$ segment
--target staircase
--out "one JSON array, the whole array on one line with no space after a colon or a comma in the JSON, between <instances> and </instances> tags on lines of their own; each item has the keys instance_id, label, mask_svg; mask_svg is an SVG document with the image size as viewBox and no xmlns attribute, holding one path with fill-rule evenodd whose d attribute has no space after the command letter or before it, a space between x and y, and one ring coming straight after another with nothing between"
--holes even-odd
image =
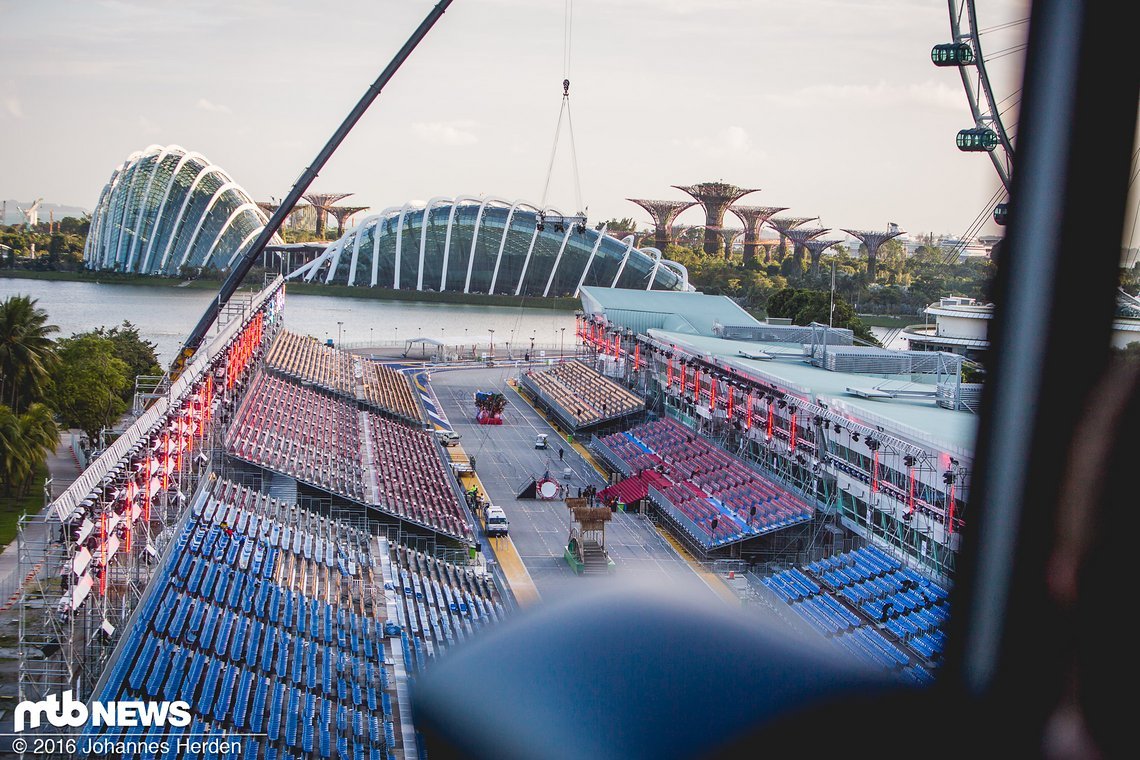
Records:
<instances>
[{"instance_id":1,"label":"staircase","mask_svg":"<svg viewBox=\"0 0 1140 760\"><path fill-rule=\"evenodd\" d=\"M593 542L581 544L583 565L582 575L599 575L609 573L609 558L603 547Z\"/></svg>"}]
</instances>

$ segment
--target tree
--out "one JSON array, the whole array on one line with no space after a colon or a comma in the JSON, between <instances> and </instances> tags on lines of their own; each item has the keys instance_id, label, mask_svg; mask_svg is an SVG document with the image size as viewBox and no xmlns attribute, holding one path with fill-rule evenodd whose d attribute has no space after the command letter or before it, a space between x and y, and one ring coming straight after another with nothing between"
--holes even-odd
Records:
<instances>
[{"instance_id":1,"label":"tree","mask_svg":"<svg viewBox=\"0 0 1140 760\"><path fill-rule=\"evenodd\" d=\"M607 230L607 234L617 236L625 234L637 234L637 225L635 219L626 217L628 218L612 219L605 222Z\"/></svg>"},{"instance_id":2,"label":"tree","mask_svg":"<svg viewBox=\"0 0 1140 760\"><path fill-rule=\"evenodd\" d=\"M32 403L24 414L16 416L8 406L0 406L0 481L7 492L20 496L25 492L32 476L45 464L48 453L56 449L59 439L59 427L50 409L42 403Z\"/></svg>"},{"instance_id":3,"label":"tree","mask_svg":"<svg viewBox=\"0 0 1140 760\"><path fill-rule=\"evenodd\" d=\"M17 414L22 411L25 405L43 398L46 383L57 363L54 343L49 336L59 330L57 326L49 324L46 311L36 307L37 301L29 296L15 295L0 303L0 400L8 405Z\"/></svg>"},{"instance_id":4,"label":"tree","mask_svg":"<svg viewBox=\"0 0 1140 760\"><path fill-rule=\"evenodd\" d=\"M92 441L97 440L101 429L113 426L127 409L126 400L132 387L128 365L115 355L115 343L110 339L90 332L59 340L58 352L60 362L53 376L51 400L65 426L82 429Z\"/></svg>"},{"instance_id":5,"label":"tree","mask_svg":"<svg viewBox=\"0 0 1140 760\"><path fill-rule=\"evenodd\" d=\"M851 305L837 293L834 302L834 315L831 315L831 292L823 291L786 288L777 292L768 301L767 310L770 317L790 318L793 324L808 325L814 322L826 325L830 323L835 327L851 329L856 338L879 346L879 342L873 335L868 327L859 319Z\"/></svg>"},{"instance_id":6,"label":"tree","mask_svg":"<svg viewBox=\"0 0 1140 760\"><path fill-rule=\"evenodd\" d=\"M122 324L108 330L101 327L94 330L91 334L109 339L114 346L114 355L127 364L129 379L142 375L163 375L163 370L158 361L156 352L157 348L156 344L141 337L137 327L125 319Z\"/></svg>"}]
</instances>

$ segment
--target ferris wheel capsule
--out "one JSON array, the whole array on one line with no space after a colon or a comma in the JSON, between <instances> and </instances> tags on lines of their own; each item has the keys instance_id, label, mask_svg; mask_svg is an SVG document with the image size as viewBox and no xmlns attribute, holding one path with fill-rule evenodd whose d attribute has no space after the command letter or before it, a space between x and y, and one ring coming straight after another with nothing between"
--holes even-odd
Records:
<instances>
[{"instance_id":1,"label":"ferris wheel capsule","mask_svg":"<svg viewBox=\"0 0 1140 760\"><path fill-rule=\"evenodd\" d=\"M1009 212L1008 203L1000 203L995 206L993 213L993 219L996 224L1000 226L1005 226L1007 222Z\"/></svg>"},{"instance_id":2,"label":"ferris wheel capsule","mask_svg":"<svg viewBox=\"0 0 1140 760\"><path fill-rule=\"evenodd\" d=\"M999 144L999 137L994 130L984 127L976 127L960 130L957 135L956 143L959 150L966 152L987 152L995 150Z\"/></svg>"},{"instance_id":3,"label":"ferris wheel capsule","mask_svg":"<svg viewBox=\"0 0 1140 760\"><path fill-rule=\"evenodd\" d=\"M935 66L943 67L972 65L977 61L973 49L967 43L947 43L935 45L931 52L931 59Z\"/></svg>"}]
</instances>

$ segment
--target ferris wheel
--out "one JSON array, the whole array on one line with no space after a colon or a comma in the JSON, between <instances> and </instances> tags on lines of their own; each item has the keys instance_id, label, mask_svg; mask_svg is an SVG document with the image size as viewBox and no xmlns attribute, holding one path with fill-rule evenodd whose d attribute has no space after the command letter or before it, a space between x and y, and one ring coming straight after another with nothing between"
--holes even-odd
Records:
<instances>
[{"instance_id":1,"label":"ferris wheel","mask_svg":"<svg viewBox=\"0 0 1140 760\"><path fill-rule=\"evenodd\" d=\"M1020 72L1025 44L1025 31L1028 20L1028 4L1021 2L995 2L995 10L1007 16L986 27L979 27L975 0L947 0L952 42L935 45L931 52L932 63L940 67L957 67L975 124L959 131L956 138L957 148L963 152L988 154L1002 185L1001 201L994 206L993 219L999 226L1005 223L1009 208L1003 200L1008 197L1013 164L1017 114L1020 98ZM983 42L990 51L983 53Z\"/></svg>"}]
</instances>

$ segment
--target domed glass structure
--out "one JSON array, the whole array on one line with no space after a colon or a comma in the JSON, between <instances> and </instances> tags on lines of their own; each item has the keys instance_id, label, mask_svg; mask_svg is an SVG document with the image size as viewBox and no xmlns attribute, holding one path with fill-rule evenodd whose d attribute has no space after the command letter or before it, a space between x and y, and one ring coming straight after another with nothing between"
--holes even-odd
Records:
<instances>
[{"instance_id":1,"label":"domed glass structure","mask_svg":"<svg viewBox=\"0 0 1140 760\"><path fill-rule=\"evenodd\" d=\"M152 146L132 154L116 169L102 191L94 211L84 254L86 268L146 274L180 275L187 271L211 267L224 270L244 252L267 222L266 215L222 168L211 163L204 155L176 146Z\"/></svg>"},{"instance_id":2,"label":"domed glass structure","mask_svg":"<svg viewBox=\"0 0 1140 760\"><path fill-rule=\"evenodd\" d=\"M635 249L632 235L619 239L601 230L575 224L555 210L545 210L545 222L540 230L536 206L494 198L462 196L456 199L434 198L426 203L413 202L368 216L311 262L289 274L290 278L352 286L540 297L549 296L576 296L582 285L661 290L688 290L687 272L681 264L662 259L657 248Z\"/></svg>"}]
</instances>

